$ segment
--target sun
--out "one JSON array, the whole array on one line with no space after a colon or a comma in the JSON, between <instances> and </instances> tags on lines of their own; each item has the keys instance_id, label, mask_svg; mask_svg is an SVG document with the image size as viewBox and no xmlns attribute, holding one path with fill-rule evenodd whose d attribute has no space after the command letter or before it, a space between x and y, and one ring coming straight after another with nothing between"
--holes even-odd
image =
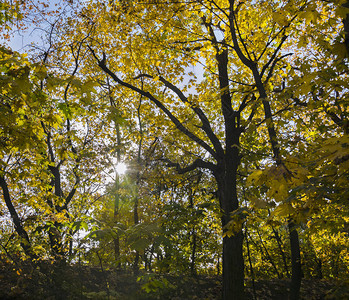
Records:
<instances>
[{"instance_id":1,"label":"sun","mask_svg":"<svg viewBox=\"0 0 349 300\"><path fill-rule=\"evenodd\" d=\"M121 176L125 174L127 170L127 167L125 163L121 162L116 165L116 170L117 174Z\"/></svg>"}]
</instances>

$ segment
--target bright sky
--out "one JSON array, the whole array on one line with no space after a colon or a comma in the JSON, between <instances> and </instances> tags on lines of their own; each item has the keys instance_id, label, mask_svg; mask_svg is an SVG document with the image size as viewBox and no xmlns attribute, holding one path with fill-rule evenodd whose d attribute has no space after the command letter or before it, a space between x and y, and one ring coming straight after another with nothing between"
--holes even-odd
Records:
<instances>
[{"instance_id":1,"label":"bright sky","mask_svg":"<svg viewBox=\"0 0 349 300\"><path fill-rule=\"evenodd\" d=\"M27 28L24 32L24 30L18 31L13 27L14 31L12 33L10 41L3 41L0 37L0 43L5 44L9 46L15 51L23 52L27 52L31 46L31 43L35 43L36 46L44 49L47 44L47 39L44 38L46 32L51 28L51 24L55 22L59 18L66 14L68 14L71 9L67 3L67 1L61 0L45 0L41 1L35 0L30 2L33 8L28 16L24 18L24 23ZM51 15L46 13L54 11L57 13ZM41 12L45 11L45 13Z\"/></svg>"}]
</instances>

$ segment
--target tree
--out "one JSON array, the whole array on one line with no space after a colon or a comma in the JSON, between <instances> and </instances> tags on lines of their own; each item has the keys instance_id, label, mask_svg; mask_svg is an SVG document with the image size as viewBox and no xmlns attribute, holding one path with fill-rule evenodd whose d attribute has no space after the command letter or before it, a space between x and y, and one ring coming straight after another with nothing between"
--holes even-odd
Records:
<instances>
[{"instance_id":1,"label":"tree","mask_svg":"<svg viewBox=\"0 0 349 300\"><path fill-rule=\"evenodd\" d=\"M170 260L189 265L193 274L198 268L198 241L207 237L207 231L198 229L206 222L204 209L214 198L219 209L223 239L223 299L240 299L244 298L244 273L243 240L245 236L251 274L255 266L257 275L261 274L258 263L251 259L251 253L259 251L264 265L271 265L269 270L281 278L288 270L286 249L291 250L292 264L292 286L290 298L298 299L301 280L300 250L296 227L303 237L315 227L319 211L340 211L346 191L348 151L346 26L348 17L344 1L257 1L249 2L221 0L171 1L91 1L77 5L72 17L65 15L48 30L48 47L36 65L6 50L2 51L2 115L6 117L0 121L3 145L0 181L5 201L26 254L31 255L37 231L46 230L49 240L42 242L58 258L73 252L73 236L83 227L97 230L84 240L96 237L98 241L90 252L96 254L100 264L109 258L107 250L112 239L116 259L133 265L136 274L139 258L143 257L146 267L150 270L154 254L158 254L157 262L163 271L176 267ZM137 161L133 184L117 183L117 189L109 187L104 197L93 196L103 179L103 168L107 168L114 153L120 162L121 155ZM312 247L313 240L308 239L303 245L322 262L327 248ZM20 215L27 215L26 209L35 210L35 221L23 221ZM291 245L287 248L282 241L288 225ZM160 217L160 226L154 231L149 230L155 217ZM96 224L86 222L90 213L103 228L95 228ZM115 199L113 218L110 222L109 201ZM145 199L156 199L159 207L146 203ZM157 213L152 216L143 208L147 205ZM277 248L268 243L271 236L278 242ZM337 243L328 247L343 251ZM219 249L219 243L213 241L212 249ZM174 245L179 243L183 250L178 252ZM142 176L151 168L150 176ZM189 181L194 178L201 178L195 183ZM339 270L337 263L331 269Z\"/></svg>"},{"instance_id":2,"label":"tree","mask_svg":"<svg viewBox=\"0 0 349 300\"><path fill-rule=\"evenodd\" d=\"M51 254L58 260L66 260L69 252L71 253L73 235L77 232L76 225L83 217L80 210L85 210L89 202L87 195L93 191L100 182L102 165L97 169L97 161L105 164L103 154L105 150L100 142L106 138L108 131L104 123L96 122L92 123L88 120L93 114L90 107L94 105L91 96L91 84L74 79L69 74L68 79L59 78L49 72L43 63L32 63L22 55L5 48L1 48L1 66L2 70L1 93L1 112L2 116L0 125L1 135L1 169L0 179L2 195L25 254L31 258L48 257L47 248L51 248ZM43 232L48 234L50 246L40 244L47 242L37 236ZM78 68L79 47L71 48L72 52L77 54L76 69ZM85 99L85 108L77 103L77 100ZM90 175L95 169L96 175ZM99 133L104 129L104 135ZM98 138L93 137L98 134Z\"/></svg>"},{"instance_id":3,"label":"tree","mask_svg":"<svg viewBox=\"0 0 349 300\"><path fill-rule=\"evenodd\" d=\"M165 139L177 153L184 153L188 156L174 162L175 155L169 152L165 153L164 160L181 174L198 168L210 170L216 181L219 201L222 212L222 227L224 231L223 254L224 299L243 298L243 258L242 253L244 210L240 208L238 189L238 171L242 155L252 147L245 142L250 140L259 124L265 124L275 161L279 170L284 164L284 153L278 140L273 116L289 107L282 87L288 83L292 68L291 60L287 61L295 44L304 37L303 24L309 25L319 14L316 8L316 1L268 2L249 3L230 1L163 2L128 3L114 1L108 4L90 1L76 14L80 18L73 30L80 28L82 33L69 33L75 40L88 29L92 33L87 45L100 68L120 86L128 89L131 95L141 95L156 107L161 118L155 121L158 127L165 128L174 135ZM188 71L188 67L202 64L205 78L201 81ZM324 5L318 9L334 10L336 6ZM321 20L324 25L329 15L328 10ZM153 108L147 118L154 118ZM184 74L189 77L188 83L184 83ZM194 83L196 93L189 90ZM288 118L284 128L293 120ZM163 136L156 128L156 134ZM295 232L292 228L291 235Z\"/></svg>"}]
</instances>

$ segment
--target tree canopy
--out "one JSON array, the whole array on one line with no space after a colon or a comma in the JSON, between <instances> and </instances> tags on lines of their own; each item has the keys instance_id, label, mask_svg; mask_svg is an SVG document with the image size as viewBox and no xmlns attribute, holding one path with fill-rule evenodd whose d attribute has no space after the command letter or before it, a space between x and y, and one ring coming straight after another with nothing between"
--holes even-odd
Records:
<instances>
[{"instance_id":1,"label":"tree canopy","mask_svg":"<svg viewBox=\"0 0 349 300\"><path fill-rule=\"evenodd\" d=\"M52 6L44 2L1 2L0 22L5 25L1 35L8 39L14 31L21 32L31 21L43 30L43 45L35 44L26 51L15 52L3 43L0 49L1 79L0 126L1 260L15 266L20 277L18 258L45 269L44 262L50 261L58 266L52 274L56 281L55 295L68 296L60 270L76 263L98 267L130 270L143 282L143 292L159 294L161 289L175 289L167 279L159 280L141 274L222 274L222 299L244 299L246 295L245 277L251 280L256 299L255 280L269 278L290 278L290 299L299 299L302 278L348 280L348 180L349 160L348 113L349 3L345 1L288 0L262 1L205 0L185 1L103 1L91 0L74 3L63 1ZM127 167L126 174L119 174L117 165L123 162ZM108 287L107 298L113 297ZM345 290L338 294L346 298Z\"/></svg>"}]
</instances>

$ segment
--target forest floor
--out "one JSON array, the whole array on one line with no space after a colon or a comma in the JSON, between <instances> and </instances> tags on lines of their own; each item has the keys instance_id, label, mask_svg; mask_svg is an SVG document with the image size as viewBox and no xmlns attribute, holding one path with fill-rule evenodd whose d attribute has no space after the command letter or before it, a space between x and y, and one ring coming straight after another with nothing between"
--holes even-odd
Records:
<instances>
[{"instance_id":1,"label":"forest floor","mask_svg":"<svg viewBox=\"0 0 349 300\"><path fill-rule=\"evenodd\" d=\"M167 299L175 300L196 299L206 299L210 300L221 299L221 276L187 276L162 275L149 273L136 276L124 271L103 270L99 268L72 266L64 268L45 264L38 268L34 269L30 267L21 268L8 265L0 265L0 299L46 299L50 300L67 299L105 299L136 300ZM301 293L301 299L311 300L322 299L349 299L349 287L343 283L311 279L303 279ZM270 279L268 280L256 280L253 287L251 280L246 280L246 299L258 299L262 300L267 299L283 300L288 298L288 292L289 280Z\"/></svg>"}]
</instances>

